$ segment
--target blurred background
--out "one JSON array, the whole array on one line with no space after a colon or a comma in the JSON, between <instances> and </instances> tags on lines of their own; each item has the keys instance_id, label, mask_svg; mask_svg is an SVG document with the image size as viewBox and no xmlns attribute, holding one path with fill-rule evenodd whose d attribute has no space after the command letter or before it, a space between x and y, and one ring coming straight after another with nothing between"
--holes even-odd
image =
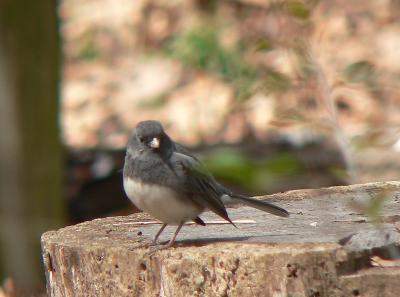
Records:
<instances>
[{"instance_id":1,"label":"blurred background","mask_svg":"<svg viewBox=\"0 0 400 297\"><path fill-rule=\"evenodd\" d=\"M40 1L4 0L0 4L0 239L0 296L40 296L44 282L40 254L40 236L43 232L97 217L128 214L135 211L123 193L121 179L125 144L135 124L144 119L158 119L172 137L197 153L220 181L241 193L259 195L300 188L313 188L376 181L399 180L400 167L400 0L350 1L206 0L84 0Z\"/></svg>"}]
</instances>

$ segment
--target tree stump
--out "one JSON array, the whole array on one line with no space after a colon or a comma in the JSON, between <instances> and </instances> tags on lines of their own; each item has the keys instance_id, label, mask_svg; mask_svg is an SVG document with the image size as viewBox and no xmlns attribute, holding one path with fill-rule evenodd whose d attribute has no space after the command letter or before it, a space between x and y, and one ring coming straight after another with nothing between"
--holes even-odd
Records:
<instances>
[{"instance_id":1,"label":"tree stump","mask_svg":"<svg viewBox=\"0 0 400 297\"><path fill-rule=\"evenodd\" d=\"M288 218L276 217L248 207L228 208L229 216L236 222L237 228L225 223L209 211L200 216L208 223L205 227L192 224L183 226L175 247L150 254L148 245L161 224L143 213L128 216L98 219L43 234L42 239L43 257L46 269L48 296L185 296L321 296L399 296L400 284L399 244L400 240L400 182L383 182L368 184L310 190L298 190L260 197L271 201L289 210L292 215ZM168 227L160 238L167 241L175 231L175 227ZM371 212L368 217L363 212ZM381 206L383 211L376 212Z\"/></svg>"}]
</instances>

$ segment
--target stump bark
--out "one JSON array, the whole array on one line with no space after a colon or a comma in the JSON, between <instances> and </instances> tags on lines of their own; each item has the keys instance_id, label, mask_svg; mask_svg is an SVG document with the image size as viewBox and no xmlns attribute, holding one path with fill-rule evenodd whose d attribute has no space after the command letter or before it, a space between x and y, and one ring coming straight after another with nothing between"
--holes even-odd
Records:
<instances>
[{"instance_id":1,"label":"stump bark","mask_svg":"<svg viewBox=\"0 0 400 297\"><path fill-rule=\"evenodd\" d=\"M207 212L201 216L208 224L204 227L191 224L185 225L182 229L175 247L149 255L149 242L161 225L142 213L124 217L113 217L94 220L43 234L42 239L43 257L46 269L48 296L268 296L364 296L398 296L400 289L400 263L395 259L400 257L400 182L385 182L311 190L298 190L261 197L282 206L291 212L290 218L279 218L248 207L229 208L228 212L239 228L223 223L217 216ZM160 239L168 241L176 227L168 227Z\"/></svg>"}]
</instances>

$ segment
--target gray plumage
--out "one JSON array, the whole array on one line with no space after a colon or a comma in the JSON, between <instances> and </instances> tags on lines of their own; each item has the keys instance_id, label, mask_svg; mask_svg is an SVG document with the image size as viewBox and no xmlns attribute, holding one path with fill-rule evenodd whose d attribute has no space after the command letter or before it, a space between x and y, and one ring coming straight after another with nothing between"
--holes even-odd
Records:
<instances>
[{"instance_id":1,"label":"gray plumage","mask_svg":"<svg viewBox=\"0 0 400 297\"><path fill-rule=\"evenodd\" d=\"M289 216L288 212L282 208L269 203L233 193L218 183L201 162L182 146L173 142L163 129L162 125L156 121L145 121L138 124L130 137L127 148L123 172L124 180L124 188L129 198L137 207L164 222L163 226L157 234L155 241L167 224L179 224L178 230L167 246L172 245L181 227L185 221L192 220L201 225L206 224L197 216L207 208L233 224L227 213L221 197L225 195L255 208L283 217Z\"/></svg>"}]
</instances>

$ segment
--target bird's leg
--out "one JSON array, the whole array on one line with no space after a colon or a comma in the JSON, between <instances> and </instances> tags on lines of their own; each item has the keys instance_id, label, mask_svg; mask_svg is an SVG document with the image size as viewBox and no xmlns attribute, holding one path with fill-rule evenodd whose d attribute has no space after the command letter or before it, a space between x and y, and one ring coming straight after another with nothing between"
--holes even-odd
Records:
<instances>
[{"instance_id":1,"label":"bird's leg","mask_svg":"<svg viewBox=\"0 0 400 297\"><path fill-rule=\"evenodd\" d=\"M157 243L158 238L161 234L167 225L168 224L163 224L162 226L157 233L154 238L152 244L156 245Z\"/></svg>"},{"instance_id":2,"label":"bird's leg","mask_svg":"<svg viewBox=\"0 0 400 297\"><path fill-rule=\"evenodd\" d=\"M169 242L167 244L163 245L156 246L152 248L150 248L150 250L148 253L148 255L152 255L157 251L169 248L170 247L173 245L178 234L184 223L185 222L181 222L175 232L173 236ZM161 228L159 232L157 232L161 234L162 230L165 228L166 224L164 224ZM156 236L156 238L158 234L159 235L158 233Z\"/></svg>"},{"instance_id":3,"label":"bird's leg","mask_svg":"<svg viewBox=\"0 0 400 297\"><path fill-rule=\"evenodd\" d=\"M184 223L185 222L181 222L177 228L172 238L169 242L169 243L163 246L162 248L167 248L171 247L174 243L177 236Z\"/></svg>"}]
</instances>

